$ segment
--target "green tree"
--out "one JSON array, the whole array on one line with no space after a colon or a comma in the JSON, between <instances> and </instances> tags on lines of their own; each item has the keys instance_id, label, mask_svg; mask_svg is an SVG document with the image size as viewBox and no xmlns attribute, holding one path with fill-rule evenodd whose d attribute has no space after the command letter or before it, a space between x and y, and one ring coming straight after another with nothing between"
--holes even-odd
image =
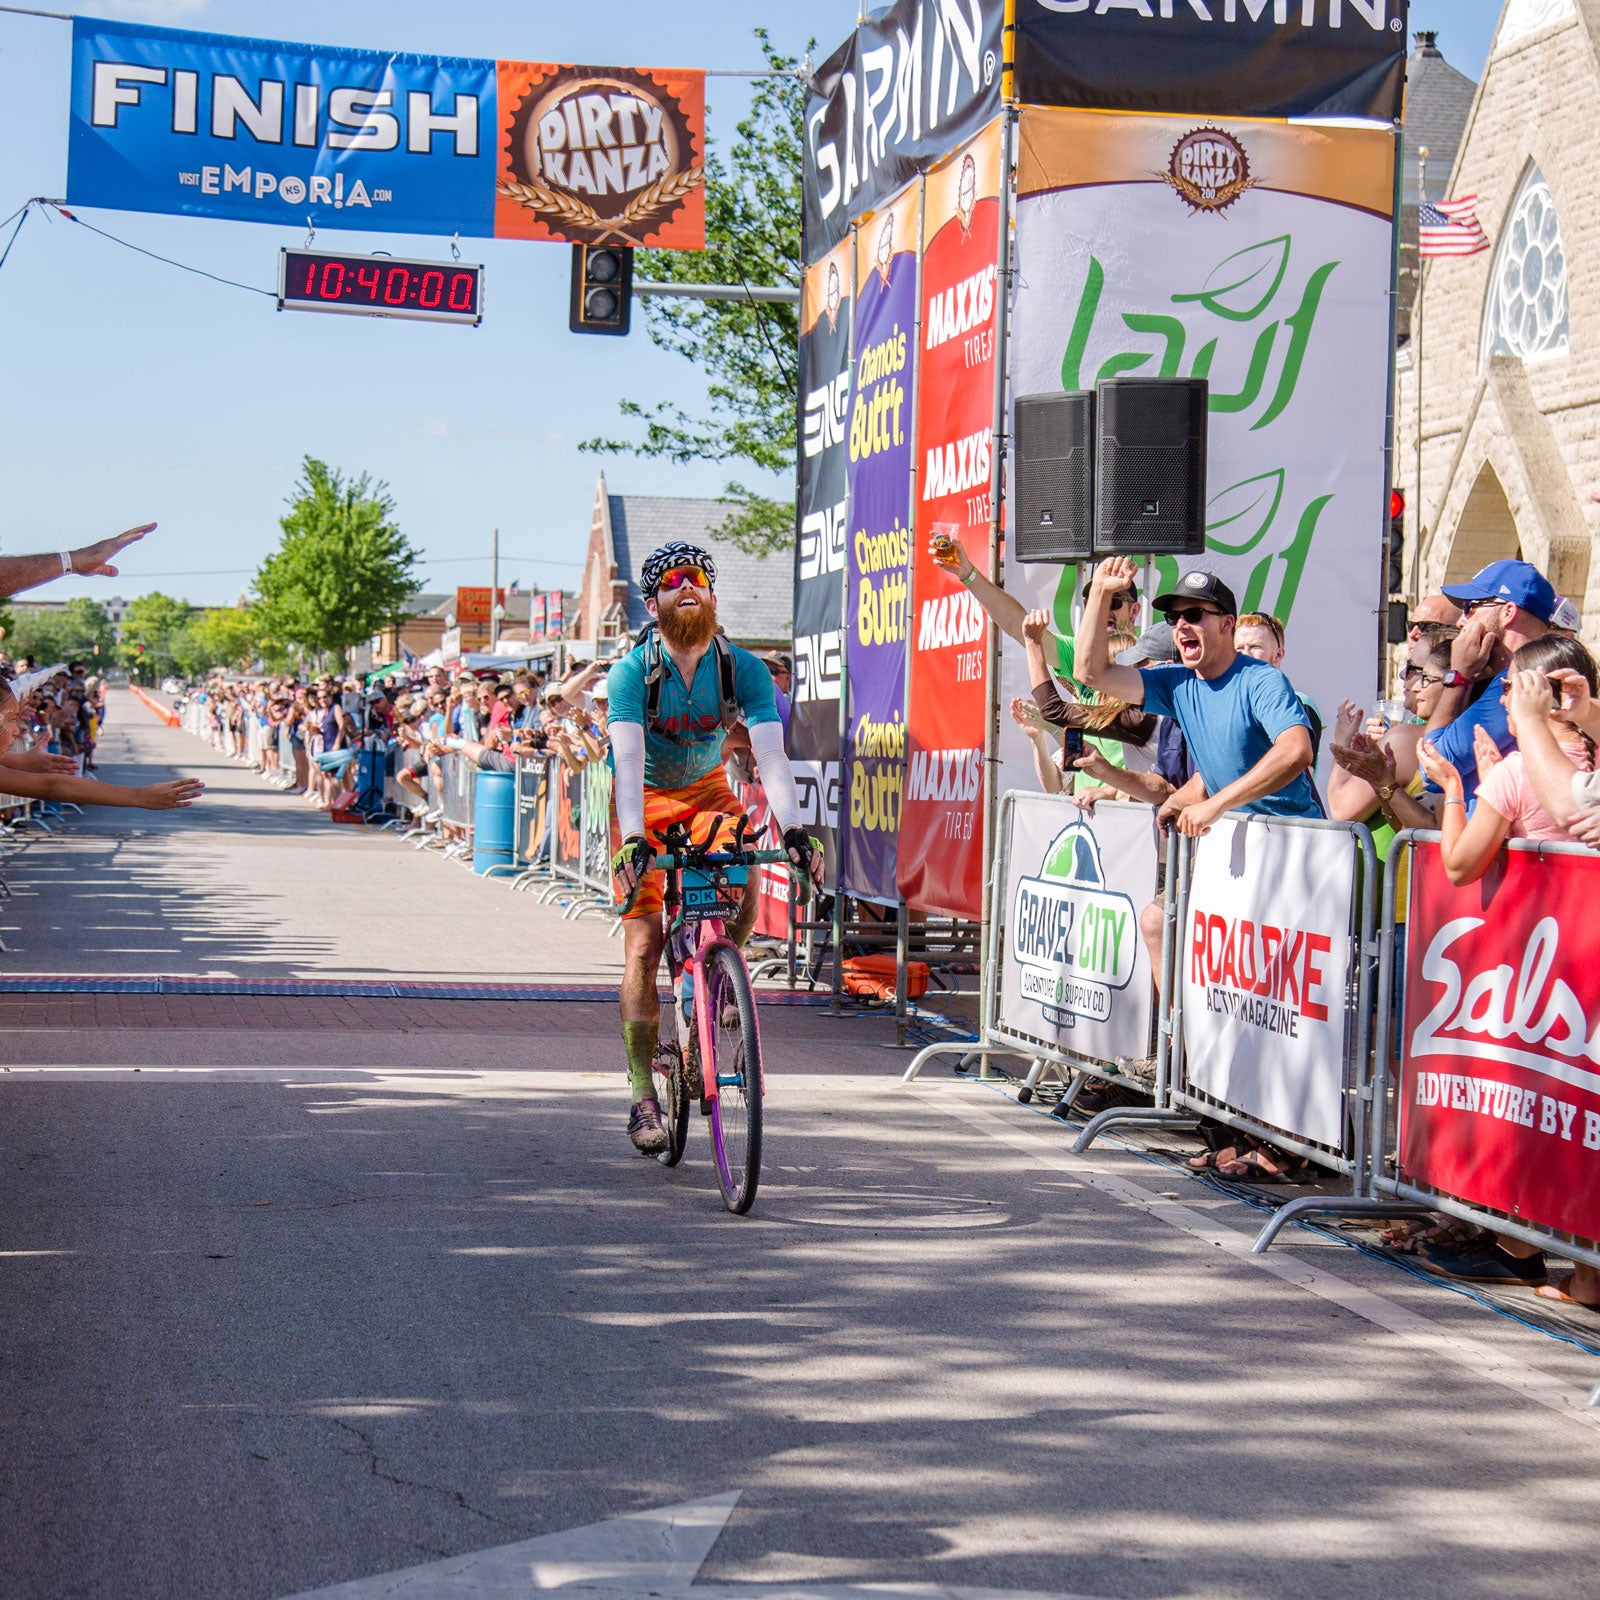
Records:
<instances>
[{"instance_id":1,"label":"green tree","mask_svg":"<svg viewBox=\"0 0 1600 1600\"><path fill-rule=\"evenodd\" d=\"M261 566L254 581L262 637L291 648L343 658L350 647L403 616L404 603L417 587L414 564L419 556L393 521L395 507L384 483L374 483L366 473L350 481L320 461L308 456L288 512L279 522L283 532L279 547Z\"/></svg>"},{"instance_id":2,"label":"green tree","mask_svg":"<svg viewBox=\"0 0 1600 1600\"><path fill-rule=\"evenodd\" d=\"M707 460L737 462L774 474L794 470L798 364L798 306L650 298L642 301L645 324L653 343L690 360L707 375L708 416L695 419L674 403L647 406L624 398L621 412L645 424L643 440L592 438L579 448L606 453L631 453L683 463ZM801 161L805 88L795 72L797 61L774 50L764 29L755 32L769 69L783 76L761 79L727 157L708 149L705 165L706 250L638 252L637 275L652 281L799 287L800 275ZM764 554L793 542L794 503L777 500L731 481L723 492L736 503L721 533L755 554Z\"/></svg>"},{"instance_id":3,"label":"green tree","mask_svg":"<svg viewBox=\"0 0 1600 1600\"><path fill-rule=\"evenodd\" d=\"M123 664L137 681L153 682L175 670L186 670L185 636L191 612L187 603L156 591L131 601L123 617L119 655Z\"/></svg>"},{"instance_id":4,"label":"green tree","mask_svg":"<svg viewBox=\"0 0 1600 1600\"><path fill-rule=\"evenodd\" d=\"M184 656L187 670L198 675L217 668L225 670L248 670L261 650L261 621L252 609L244 607L217 607L203 610L192 618L185 632Z\"/></svg>"}]
</instances>

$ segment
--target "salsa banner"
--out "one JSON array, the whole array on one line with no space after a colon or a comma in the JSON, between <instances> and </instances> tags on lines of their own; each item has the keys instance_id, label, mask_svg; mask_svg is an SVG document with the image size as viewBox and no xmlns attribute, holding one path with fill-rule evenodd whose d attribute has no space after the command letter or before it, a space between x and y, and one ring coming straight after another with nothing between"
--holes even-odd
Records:
<instances>
[{"instance_id":1,"label":"salsa banner","mask_svg":"<svg viewBox=\"0 0 1600 1600\"><path fill-rule=\"evenodd\" d=\"M818 833L829 855L827 882L837 884L840 775L840 709L843 663L842 621L849 477L847 441L851 379L849 354L853 298L852 244L848 239L803 273L798 355L800 404L794 604L793 688L787 741L805 825Z\"/></svg>"},{"instance_id":2,"label":"salsa banner","mask_svg":"<svg viewBox=\"0 0 1600 1600\"><path fill-rule=\"evenodd\" d=\"M905 674L910 572L912 421L916 366L918 195L915 186L858 226L855 237L857 297L849 426L848 598L845 618L848 704L842 822L841 883L848 893L889 904L897 901L896 861L905 761Z\"/></svg>"},{"instance_id":3,"label":"salsa banner","mask_svg":"<svg viewBox=\"0 0 1600 1600\"><path fill-rule=\"evenodd\" d=\"M1270 612L1287 625L1286 673L1326 720L1351 689L1350 642L1377 637L1387 505L1385 460L1395 136L1386 130L1027 109L1020 118L1017 221L1018 291L1013 317L1012 388L1017 395L1084 390L1119 374L1210 379L1207 546L1204 557L1157 558L1153 575L1157 594L1197 567L1216 571L1232 588L1243 610ZM1053 611L1057 631L1070 640L1080 583L1075 568L1044 564L1015 567L1007 580L1025 604ZM1005 693L1028 693L1022 648L1007 640Z\"/></svg>"},{"instance_id":4,"label":"salsa banner","mask_svg":"<svg viewBox=\"0 0 1600 1600\"><path fill-rule=\"evenodd\" d=\"M1006 875L999 1011L1001 1025L1011 1036L1107 1063L1149 1054L1155 986L1137 917L1155 892L1157 856L1150 808L1109 803L1083 814L1068 800L1019 792L1013 798L999 860Z\"/></svg>"},{"instance_id":5,"label":"salsa banner","mask_svg":"<svg viewBox=\"0 0 1600 1600\"><path fill-rule=\"evenodd\" d=\"M1436 843L1418 843L1413 852L1407 927L1399 1155L1401 1176L1468 1202L1589 1240L1600 1238L1600 925L1593 912L1600 889L1600 858L1542 854L1513 847L1499 855L1481 881L1458 889L1449 884Z\"/></svg>"},{"instance_id":6,"label":"salsa banner","mask_svg":"<svg viewBox=\"0 0 1600 1600\"><path fill-rule=\"evenodd\" d=\"M699 72L501 62L303 45L75 18L67 199L70 204L338 229L619 243L703 249L704 78Z\"/></svg>"},{"instance_id":7,"label":"salsa banner","mask_svg":"<svg viewBox=\"0 0 1600 1600\"><path fill-rule=\"evenodd\" d=\"M1349 116L1394 122L1402 114L1409 0L1113 0L1016 0L1016 98L1032 105L1094 107L1102 110L1257 116Z\"/></svg>"},{"instance_id":8,"label":"salsa banner","mask_svg":"<svg viewBox=\"0 0 1600 1600\"><path fill-rule=\"evenodd\" d=\"M912 623L907 704L907 761L898 873L900 893L917 909L976 919L983 917L982 842L987 616L972 594L930 555L935 529L959 537L985 571L991 517L999 201L1003 130L998 122L926 177L915 461L918 469L912 550Z\"/></svg>"},{"instance_id":9,"label":"salsa banner","mask_svg":"<svg viewBox=\"0 0 1600 1600\"><path fill-rule=\"evenodd\" d=\"M803 251L810 262L843 240L853 220L880 206L923 170L979 131L1000 109L1003 0L895 0L859 22L857 30L811 77L804 113L803 184Z\"/></svg>"},{"instance_id":10,"label":"salsa banner","mask_svg":"<svg viewBox=\"0 0 1600 1600\"><path fill-rule=\"evenodd\" d=\"M1188 899L1188 915L1179 951L1186 1082L1224 1104L1286 1133L1335 1149L1344 1149L1346 991L1351 971L1352 909L1357 859L1356 836L1339 830L1224 818L1196 843Z\"/></svg>"}]
</instances>

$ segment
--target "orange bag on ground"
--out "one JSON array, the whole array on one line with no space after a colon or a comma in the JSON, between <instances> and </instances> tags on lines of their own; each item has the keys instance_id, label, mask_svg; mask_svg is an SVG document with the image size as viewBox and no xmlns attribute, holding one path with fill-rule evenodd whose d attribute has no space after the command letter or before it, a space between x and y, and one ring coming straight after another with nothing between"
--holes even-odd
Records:
<instances>
[{"instance_id":1,"label":"orange bag on ground","mask_svg":"<svg viewBox=\"0 0 1600 1600\"><path fill-rule=\"evenodd\" d=\"M886 1001L893 1001L895 996L897 964L894 954L877 954L846 958L842 965L843 986L846 993L869 996ZM920 999L928 990L930 979L930 968L926 962L910 961L907 968L907 997L911 1000Z\"/></svg>"}]
</instances>

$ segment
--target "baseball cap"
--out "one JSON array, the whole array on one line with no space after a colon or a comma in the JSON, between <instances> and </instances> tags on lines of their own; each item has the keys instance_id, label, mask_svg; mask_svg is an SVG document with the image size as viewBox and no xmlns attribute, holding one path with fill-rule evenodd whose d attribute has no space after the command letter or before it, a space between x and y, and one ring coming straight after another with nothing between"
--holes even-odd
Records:
<instances>
[{"instance_id":1,"label":"baseball cap","mask_svg":"<svg viewBox=\"0 0 1600 1600\"><path fill-rule=\"evenodd\" d=\"M1530 563L1512 558L1490 563L1465 584L1444 587L1442 591L1449 599L1462 606L1481 601L1500 601L1515 604L1547 624L1551 622L1557 609L1559 598L1548 580Z\"/></svg>"},{"instance_id":2,"label":"baseball cap","mask_svg":"<svg viewBox=\"0 0 1600 1600\"><path fill-rule=\"evenodd\" d=\"M1549 621L1552 627L1575 633L1581 628L1582 618L1579 608L1571 599L1558 595L1556 606Z\"/></svg>"},{"instance_id":3,"label":"baseball cap","mask_svg":"<svg viewBox=\"0 0 1600 1600\"><path fill-rule=\"evenodd\" d=\"M1119 653L1115 660L1117 665L1133 667L1148 664L1166 664L1174 662L1179 658L1170 623L1162 622L1151 627L1138 640L1134 646Z\"/></svg>"},{"instance_id":4,"label":"baseball cap","mask_svg":"<svg viewBox=\"0 0 1600 1600\"><path fill-rule=\"evenodd\" d=\"M606 678L600 678L589 691L592 700L607 701L609 693Z\"/></svg>"},{"instance_id":5,"label":"baseball cap","mask_svg":"<svg viewBox=\"0 0 1600 1600\"><path fill-rule=\"evenodd\" d=\"M1202 571L1192 571L1181 578L1174 589L1156 597L1152 607L1158 611L1167 611L1191 602L1203 602L1214 606L1226 615L1238 616L1237 602L1231 589L1215 574Z\"/></svg>"}]
</instances>

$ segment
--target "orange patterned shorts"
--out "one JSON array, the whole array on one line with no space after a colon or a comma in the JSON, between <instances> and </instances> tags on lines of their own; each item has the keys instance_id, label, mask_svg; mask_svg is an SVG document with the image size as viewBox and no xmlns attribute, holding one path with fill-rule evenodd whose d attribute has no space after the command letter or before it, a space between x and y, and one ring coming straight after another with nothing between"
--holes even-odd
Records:
<instances>
[{"instance_id":1,"label":"orange patterned shorts","mask_svg":"<svg viewBox=\"0 0 1600 1600\"><path fill-rule=\"evenodd\" d=\"M644 818L647 835L658 852L664 849L663 837L667 828L676 823L686 823L696 844L732 848L738 818L745 810L729 785L724 768L720 765L692 785L676 789L654 789L647 786L644 791ZM622 914L624 920L650 916L660 919L664 901L665 873L659 870L650 872L642 882L632 909ZM621 849L622 836L614 803L609 820L612 855ZM618 905L625 898L613 885Z\"/></svg>"}]
</instances>

